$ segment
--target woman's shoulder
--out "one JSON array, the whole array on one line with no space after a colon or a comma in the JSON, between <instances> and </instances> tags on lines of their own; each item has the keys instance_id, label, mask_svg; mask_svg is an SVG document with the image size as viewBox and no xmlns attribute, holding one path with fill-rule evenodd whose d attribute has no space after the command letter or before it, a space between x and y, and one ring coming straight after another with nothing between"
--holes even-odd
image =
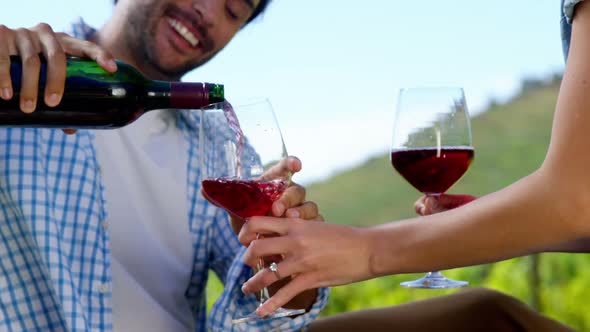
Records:
<instances>
[{"instance_id":1,"label":"woman's shoulder","mask_svg":"<svg viewBox=\"0 0 590 332\"><path fill-rule=\"evenodd\" d=\"M572 21L574 16L575 11L575 7L576 5L585 0L562 0L562 16L565 20L566 23L571 24Z\"/></svg>"}]
</instances>

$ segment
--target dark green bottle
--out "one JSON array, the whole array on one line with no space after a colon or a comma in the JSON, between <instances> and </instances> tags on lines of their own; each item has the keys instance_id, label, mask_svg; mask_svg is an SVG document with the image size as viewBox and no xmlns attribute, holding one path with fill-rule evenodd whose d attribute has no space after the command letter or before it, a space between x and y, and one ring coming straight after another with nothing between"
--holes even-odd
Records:
<instances>
[{"instance_id":1,"label":"dark green bottle","mask_svg":"<svg viewBox=\"0 0 590 332\"><path fill-rule=\"evenodd\" d=\"M208 83L193 83L160 81L148 79L131 66L117 60L118 70L114 73L109 73L104 70L94 61L71 57L67 61L67 73L64 93L60 104L53 108L46 105L43 100L46 74L46 63L42 61L39 86L39 95L36 110L31 113L25 113L20 110L19 104L22 69L20 57L12 56L10 69L14 93L13 99L7 101L0 99L0 127L25 127L70 128L75 129L84 128L103 129L118 128L131 123L147 111L158 109L198 109L204 106L224 100L224 85Z\"/></svg>"}]
</instances>

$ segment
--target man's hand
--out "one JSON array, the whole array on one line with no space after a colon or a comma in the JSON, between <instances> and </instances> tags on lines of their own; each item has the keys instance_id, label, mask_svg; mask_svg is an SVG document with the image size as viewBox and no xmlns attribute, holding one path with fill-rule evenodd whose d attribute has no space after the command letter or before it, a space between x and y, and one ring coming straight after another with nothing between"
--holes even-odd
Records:
<instances>
[{"instance_id":1,"label":"man's hand","mask_svg":"<svg viewBox=\"0 0 590 332\"><path fill-rule=\"evenodd\" d=\"M283 193L279 199L274 202L271 208L271 215L277 217L282 217L299 218L307 220L324 221L323 217L319 213L318 207L316 203L305 200L306 196L306 192L305 188L297 183L291 182L289 187ZM263 177L274 178L278 177L276 173L285 174L289 173L293 174L299 172L302 168L302 162L296 157L290 156L278 164L266 173ZM237 235L245 221L241 218L235 215L230 212L230 216L232 228Z\"/></svg>"},{"instance_id":2,"label":"man's hand","mask_svg":"<svg viewBox=\"0 0 590 332\"><path fill-rule=\"evenodd\" d=\"M117 67L112 55L101 47L91 42L77 39L63 33L55 33L49 25L41 23L27 30L24 28L12 29L0 24L0 97L5 100L11 100L14 94L10 73L10 56L17 55L21 57L23 66L20 94L20 108L23 112L30 113L34 111L36 107L38 96L39 77L41 65L41 55L47 60L47 77L43 99L46 105L54 107L60 103L64 91L66 75L66 55L90 58L94 60L104 69L109 72L115 72ZM72 129L63 131L67 133L73 133Z\"/></svg>"}]
</instances>

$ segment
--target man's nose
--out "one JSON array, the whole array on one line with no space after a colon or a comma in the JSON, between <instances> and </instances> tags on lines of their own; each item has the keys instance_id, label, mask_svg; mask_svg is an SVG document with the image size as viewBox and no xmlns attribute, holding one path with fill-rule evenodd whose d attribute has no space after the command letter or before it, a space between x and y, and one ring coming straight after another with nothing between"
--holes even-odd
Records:
<instances>
[{"instance_id":1,"label":"man's nose","mask_svg":"<svg viewBox=\"0 0 590 332\"><path fill-rule=\"evenodd\" d=\"M212 26L216 21L223 13L224 0L198 0L193 2L193 8L198 14L202 20L202 24L206 26Z\"/></svg>"}]
</instances>

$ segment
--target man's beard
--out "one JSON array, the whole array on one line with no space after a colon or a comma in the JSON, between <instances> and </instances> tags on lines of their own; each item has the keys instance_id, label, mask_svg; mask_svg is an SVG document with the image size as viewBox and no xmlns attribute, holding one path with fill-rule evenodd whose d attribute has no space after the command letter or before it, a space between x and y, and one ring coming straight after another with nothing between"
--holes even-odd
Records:
<instances>
[{"instance_id":1,"label":"man's beard","mask_svg":"<svg viewBox=\"0 0 590 332\"><path fill-rule=\"evenodd\" d=\"M157 8L160 6L159 1L153 0L141 5L137 5L137 9L132 11L128 18L128 25L125 36L128 43L130 53L138 65L143 65L147 66L161 74L165 77L172 79L178 79L188 72L208 61L211 57L188 63L184 63L172 68L163 66L156 49L157 22L161 17L147 14L150 13L163 13L162 8Z\"/></svg>"}]
</instances>

